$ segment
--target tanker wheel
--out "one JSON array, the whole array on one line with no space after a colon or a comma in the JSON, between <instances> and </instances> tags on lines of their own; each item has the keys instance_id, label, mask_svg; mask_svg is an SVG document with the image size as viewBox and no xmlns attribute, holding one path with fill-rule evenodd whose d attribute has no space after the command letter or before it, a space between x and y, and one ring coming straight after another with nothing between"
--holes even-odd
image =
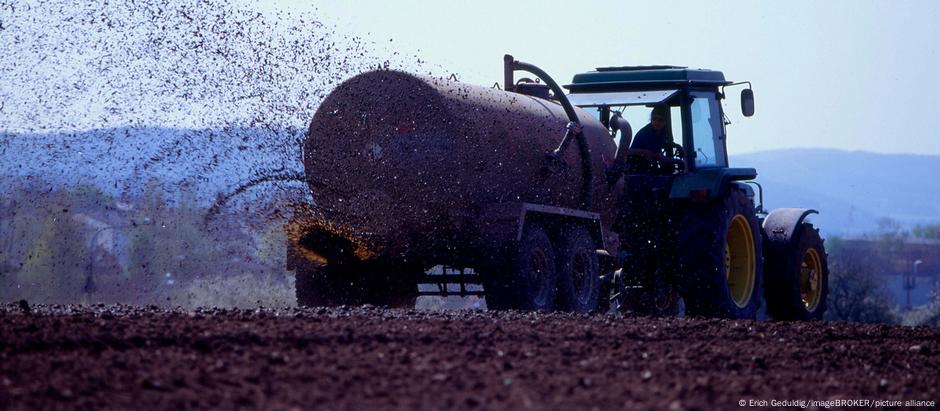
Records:
<instances>
[{"instance_id":1,"label":"tanker wheel","mask_svg":"<svg viewBox=\"0 0 940 411\"><path fill-rule=\"evenodd\" d=\"M762 285L761 234L753 203L742 190L732 186L729 193L722 201L701 205L689 203L679 228L677 243L682 278L681 293L685 303L687 315L737 319L755 319L760 306Z\"/></svg>"},{"instance_id":2,"label":"tanker wheel","mask_svg":"<svg viewBox=\"0 0 940 411\"><path fill-rule=\"evenodd\" d=\"M597 310L600 291L600 262L596 251L597 247L593 238L587 228L581 225L572 225L564 228L561 232L561 237L558 241L556 266L558 270L559 302L562 310L580 313L589 313Z\"/></svg>"},{"instance_id":3,"label":"tanker wheel","mask_svg":"<svg viewBox=\"0 0 940 411\"><path fill-rule=\"evenodd\" d=\"M368 304L393 308L414 308L418 293L416 276L409 270L378 269L361 265L329 265L315 266L311 264L296 268L295 283L297 302L299 306L331 306Z\"/></svg>"},{"instance_id":4,"label":"tanker wheel","mask_svg":"<svg viewBox=\"0 0 940 411\"><path fill-rule=\"evenodd\" d=\"M550 311L554 309L558 282L555 252L546 230L538 223L528 222L521 240L502 265L484 269L484 292L488 309L514 309L532 311Z\"/></svg>"},{"instance_id":5,"label":"tanker wheel","mask_svg":"<svg viewBox=\"0 0 940 411\"><path fill-rule=\"evenodd\" d=\"M768 253L766 262L767 284L765 293L768 306L768 315L777 320L820 320L827 308L826 301L828 294L828 279L829 273L824 243L817 230L810 223L803 223L796 231L794 236L789 243L781 244Z\"/></svg>"},{"instance_id":6,"label":"tanker wheel","mask_svg":"<svg viewBox=\"0 0 940 411\"><path fill-rule=\"evenodd\" d=\"M364 286L365 294L363 303L379 306L393 308L411 309L415 308L417 298L419 294L418 289L418 277L425 271L421 268L408 265L400 266L390 266L378 265L361 273L365 277L360 280Z\"/></svg>"},{"instance_id":7,"label":"tanker wheel","mask_svg":"<svg viewBox=\"0 0 940 411\"><path fill-rule=\"evenodd\" d=\"M322 266L314 266L310 264L306 264L295 269L295 289L298 306L327 306L350 305L356 304L356 299L350 287L343 283L344 275L336 267Z\"/></svg>"}]
</instances>

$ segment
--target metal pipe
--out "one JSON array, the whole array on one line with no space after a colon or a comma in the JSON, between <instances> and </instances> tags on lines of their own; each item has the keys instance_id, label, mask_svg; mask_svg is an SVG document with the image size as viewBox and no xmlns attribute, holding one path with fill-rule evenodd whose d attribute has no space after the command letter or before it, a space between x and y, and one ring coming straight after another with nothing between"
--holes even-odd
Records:
<instances>
[{"instance_id":1,"label":"metal pipe","mask_svg":"<svg viewBox=\"0 0 940 411\"><path fill-rule=\"evenodd\" d=\"M514 71L513 67L514 59L512 55L506 54L504 57L504 90L510 92L515 92L514 77Z\"/></svg>"},{"instance_id":2,"label":"metal pipe","mask_svg":"<svg viewBox=\"0 0 940 411\"><path fill-rule=\"evenodd\" d=\"M584 177L584 183L582 187L581 203L583 208L590 208L593 203L593 173L590 155L590 148L581 131L581 123L574 108L561 88L546 72L534 65L516 60L512 56L507 54L504 58L504 79L507 83L507 90L512 91L508 87L513 78L513 72L517 70L528 72L538 77L552 90L554 97L562 106L569 120L566 133L559 145L549 156L553 157L548 161L558 161L567 149L572 139L577 139L579 144L579 151L582 161L582 173Z\"/></svg>"},{"instance_id":3,"label":"metal pipe","mask_svg":"<svg viewBox=\"0 0 940 411\"><path fill-rule=\"evenodd\" d=\"M615 138L615 133L619 131L621 134L621 138L618 147L624 147L628 148L631 144L633 135L632 131L632 127L627 120L623 118L621 113L615 112L613 116L611 116L608 122L612 133L611 138Z\"/></svg>"},{"instance_id":4,"label":"metal pipe","mask_svg":"<svg viewBox=\"0 0 940 411\"><path fill-rule=\"evenodd\" d=\"M504 62L510 62L509 65L513 71L526 71L535 75L541 79L552 91L555 97L561 104L565 111L569 121L577 123L580 125L580 121L573 107L565 94L559 85L545 72L541 69L531 64L515 60L511 55L504 55ZM511 73L508 76L511 82Z\"/></svg>"}]
</instances>

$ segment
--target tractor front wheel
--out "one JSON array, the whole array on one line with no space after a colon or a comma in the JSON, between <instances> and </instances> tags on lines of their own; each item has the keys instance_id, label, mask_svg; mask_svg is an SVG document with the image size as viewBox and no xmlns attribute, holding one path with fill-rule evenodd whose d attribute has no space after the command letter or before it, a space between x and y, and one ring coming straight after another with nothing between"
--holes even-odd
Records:
<instances>
[{"instance_id":1,"label":"tractor front wheel","mask_svg":"<svg viewBox=\"0 0 940 411\"><path fill-rule=\"evenodd\" d=\"M810 223L803 223L796 231L794 236L787 244L772 244L772 248L768 250L766 262L767 281L766 294L769 315L776 320L820 320L825 312L828 292L828 279L829 273L825 248L818 231Z\"/></svg>"}]
</instances>

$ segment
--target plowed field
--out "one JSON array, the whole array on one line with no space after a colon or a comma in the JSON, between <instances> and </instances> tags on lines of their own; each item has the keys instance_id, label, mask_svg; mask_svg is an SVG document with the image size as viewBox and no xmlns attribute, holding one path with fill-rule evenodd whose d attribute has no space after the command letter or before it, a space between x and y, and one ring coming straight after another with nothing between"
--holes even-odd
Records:
<instances>
[{"instance_id":1,"label":"plowed field","mask_svg":"<svg viewBox=\"0 0 940 411\"><path fill-rule=\"evenodd\" d=\"M196 409L219 408L303 409L680 409L732 409L786 400L940 401L940 329L831 323L787 323L473 311L441 312L389 310L368 307L325 309L167 311L162 309L116 306L36 306L9 304L0 309L0 409L78 408L97 409Z\"/></svg>"}]
</instances>

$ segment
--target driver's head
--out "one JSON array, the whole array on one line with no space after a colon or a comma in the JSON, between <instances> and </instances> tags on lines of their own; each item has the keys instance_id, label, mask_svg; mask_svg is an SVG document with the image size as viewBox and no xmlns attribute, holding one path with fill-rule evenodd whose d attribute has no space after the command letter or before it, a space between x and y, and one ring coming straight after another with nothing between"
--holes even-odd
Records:
<instances>
[{"instance_id":1,"label":"driver's head","mask_svg":"<svg viewBox=\"0 0 940 411\"><path fill-rule=\"evenodd\" d=\"M653 108L651 113L650 122L653 128L657 133L661 132L664 128L666 123L666 118L667 110L666 106L662 105L658 105Z\"/></svg>"}]
</instances>

